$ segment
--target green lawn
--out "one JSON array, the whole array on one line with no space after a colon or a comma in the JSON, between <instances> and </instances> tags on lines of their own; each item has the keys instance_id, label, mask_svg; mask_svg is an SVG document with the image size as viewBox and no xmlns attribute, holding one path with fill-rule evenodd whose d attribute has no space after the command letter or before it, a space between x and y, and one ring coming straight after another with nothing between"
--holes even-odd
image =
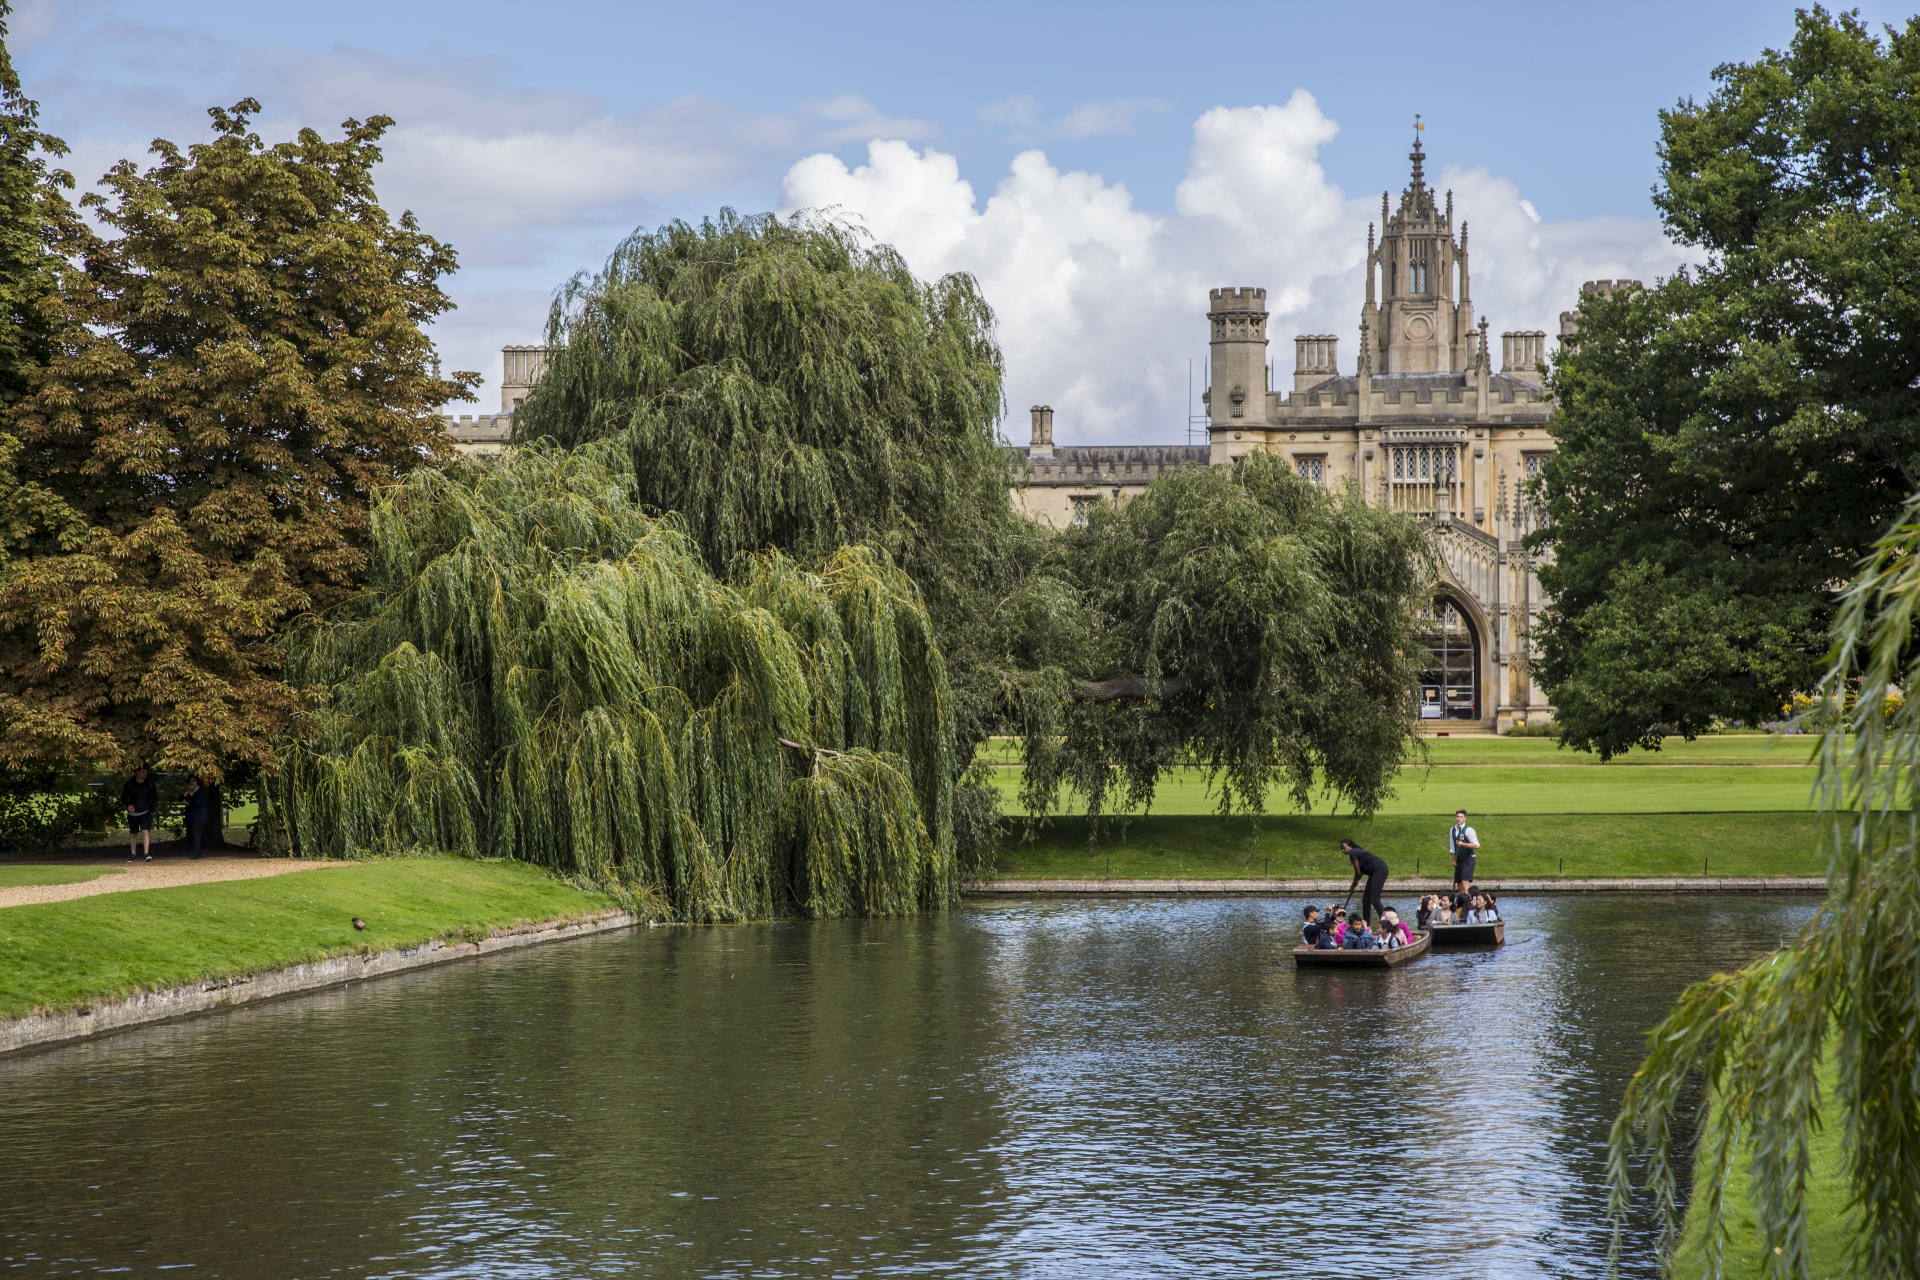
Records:
<instances>
[{"instance_id":1,"label":"green lawn","mask_svg":"<svg viewBox=\"0 0 1920 1280\"><path fill-rule=\"evenodd\" d=\"M1562 767L1534 764L1486 764L1470 766L1407 767L1396 782L1396 795L1382 806L1383 815L1426 815L1444 824L1456 807L1466 807L1476 817L1488 814L1595 814L1805 811L1811 808L1815 769L1803 766L1705 765L1682 767ZM1217 807L1198 770L1181 770L1160 782L1151 811L1157 815L1213 814ZM1004 812L1018 813L1019 768L997 768L991 776L1001 792ZM1063 793L1065 813L1084 812L1084 802L1075 794ZM1292 806L1278 790L1268 800L1270 810L1282 813ZM1323 813L1332 806L1316 804Z\"/></svg>"},{"instance_id":2,"label":"green lawn","mask_svg":"<svg viewBox=\"0 0 1920 1280\"><path fill-rule=\"evenodd\" d=\"M581 918L614 909L611 898L580 891L527 864L433 858L387 860L308 870L252 880L107 894L57 903L0 909L0 1018L75 1007L89 1002L213 978L260 972L335 955L403 948L440 937L475 936L514 924ZM368 921L364 933L351 928L355 915Z\"/></svg>"},{"instance_id":3,"label":"green lawn","mask_svg":"<svg viewBox=\"0 0 1920 1280\"><path fill-rule=\"evenodd\" d=\"M1808 1190L1807 1216L1813 1280L1839 1280L1852 1274L1846 1268L1846 1246L1857 1230L1855 1215L1849 1211L1847 1181L1841 1137L1845 1125L1835 1113L1821 1132L1815 1135L1812 1145L1812 1167ZM1745 1157L1738 1158L1729 1185L1725 1213L1729 1233L1723 1260L1725 1280L1760 1280L1761 1237L1752 1207ZM1690 1210L1670 1273L1674 1280L1695 1280L1706 1275L1705 1220ZM1692 1205L1701 1201L1701 1171L1697 1165ZM1830 1098L1833 1081L1831 1068L1825 1072L1824 1094Z\"/></svg>"},{"instance_id":4,"label":"green lawn","mask_svg":"<svg viewBox=\"0 0 1920 1280\"><path fill-rule=\"evenodd\" d=\"M1544 764L1615 769L1721 763L1800 766L1810 762L1820 738L1806 735L1743 734L1702 737L1689 742L1680 738L1667 738L1658 752L1635 750L1602 765L1597 756L1562 748L1553 739L1503 737L1425 738L1430 760L1436 766L1486 764ZM991 740L982 750L983 759L995 764L1015 764L1020 760L1018 739L1002 737Z\"/></svg>"},{"instance_id":5,"label":"green lawn","mask_svg":"<svg viewBox=\"0 0 1920 1280\"><path fill-rule=\"evenodd\" d=\"M0 866L0 888L72 884L90 881L109 874L116 875L123 873L117 868L74 866L5 864Z\"/></svg>"},{"instance_id":6,"label":"green lawn","mask_svg":"<svg viewBox=\"0 0 1920 1280\"><path fill-rule=\"evenodd\" d=\"M1242 819L1157 814L1131 820L1098 843L1089 843L1089 822L1083 817L1056 818L1040 828L1031 844L1022 840L1022 823L1015 819L999 860L1000 873L1010 878L1160 878L1228 879L1265 876L1339 879L1350 873L1336 841L1348 836L1387 859L1396 876L1443 875L1448 866L1445 844L1449 816L1382 815L1369 822L1326 816L1270 816L1255 824ZM1484 850L1476 867L1480 878L1693 876L1705 871L1714 876L1823 875L1812 813L1628 814L1490 816L1475 819Z\"/></svg>"}]
</instances>

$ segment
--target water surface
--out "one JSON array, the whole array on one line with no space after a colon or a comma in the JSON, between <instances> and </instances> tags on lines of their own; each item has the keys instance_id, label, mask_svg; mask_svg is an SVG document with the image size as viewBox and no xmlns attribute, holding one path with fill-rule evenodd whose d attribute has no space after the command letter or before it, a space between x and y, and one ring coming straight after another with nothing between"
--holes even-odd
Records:
<instances>
[{"instance_id":1,"label":"water surface","mask_svg":"<svg viewBox=\"0 0 1920 1280\"><path fill-rule=\"evenodd\" d=\"M645 930L530 950L0 1062L0 1272L40 1277L116 1274L248 1277L1335 1276L1600 1276L1607 1237L1601 1144L1645 1032L1685 984L1776 947L1813 909L1808 898L1511 899L1508 947L1488 954L1432 955L1396 973L1296 973L1287 957L1298 904L1265 900L1003 904L913 920ZM1637 1227L1626 1275L1657 1276Z\"/></svg>"}]
</instances>

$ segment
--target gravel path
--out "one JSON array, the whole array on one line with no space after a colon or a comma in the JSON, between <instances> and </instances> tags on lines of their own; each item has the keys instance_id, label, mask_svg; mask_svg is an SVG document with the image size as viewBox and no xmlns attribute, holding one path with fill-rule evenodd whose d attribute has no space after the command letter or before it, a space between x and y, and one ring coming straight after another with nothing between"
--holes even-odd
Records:
<instances>
[{"instance_id":1,"label":"gravel path","mask_svg":"<svg viewBox=\"0 0 1920 1280\"><path fill-rule=\"evenodd\" d=\"M121 870L124 874L106 875L81 883L0 888L0 908L57 902L94 895L280 875L349 864L338 862L262 858L252 854L236 855L209 854L199 860L163 855L150 862L127 863L125 855L58 859L58 866L97 866Z\"/></svg>"}]
</instances>

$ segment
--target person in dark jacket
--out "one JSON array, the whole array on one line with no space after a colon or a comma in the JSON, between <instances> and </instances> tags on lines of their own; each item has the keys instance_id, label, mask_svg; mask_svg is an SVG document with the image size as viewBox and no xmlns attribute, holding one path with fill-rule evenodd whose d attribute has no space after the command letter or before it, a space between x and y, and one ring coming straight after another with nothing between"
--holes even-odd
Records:
<instances>
[{"instance_id":1,"label":"person in dark jacket","mask_svg":"<svg viewBox=\"0 0 1920 1280\"><path fill-rule=\"evenodd\" d=\"M1363 916L1370 923L1378 919L1384 908L1382 897L1389 870L1384 860L1349 840L1343 839L1340 844L1343 853L1348 857L1353 868L1353 879L1349 889L1349 895L1365 880L1366 886L1362 903Z\"/></svg>"},{"instance_id":2,"label":"person in dark jacket","mask_svg":"<svg viewBox=\"0 0 1920 1280\"><path fill-rule=\"evenodd\" d=\"M120 799L127 812L129 829L129 861L145 860L151 861L151 832L158 801L157 785L147 768L143 764L123 786Z\"/></svg>"},{"instance_id":3,"label":"person in dark jacket","mask_svg":"<svg viewBox=\"0 0 1920 1280\"><path fill-rule=\"evenodd\" d=\"M198 776L189 778L183 802L183 818L190 859L199 859L202 854L202 846L210 811L211 791L203 785Z\"/></svg>"}]
</instances>

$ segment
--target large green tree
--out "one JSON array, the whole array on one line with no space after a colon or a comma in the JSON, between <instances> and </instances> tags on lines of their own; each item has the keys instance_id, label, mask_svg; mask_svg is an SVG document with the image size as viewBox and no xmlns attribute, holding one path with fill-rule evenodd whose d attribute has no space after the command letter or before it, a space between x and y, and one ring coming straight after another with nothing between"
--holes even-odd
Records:
<instances>
[{"instance_id":1,"label":"large green tree","mask_svg":"<svg viewBox=\"0 0 1920 1280\"><path fill-rule=\"evenodd\" d=\"M1297 806L1336 801L1361 814L1375 811L1416 742L1411 693L1423 651L1415 634L1416 612L1433 584L1435 564L1430 533L1417 519L1365 503L1357 489L1328 492L1299 478L1282 460L1257 452L1226 466L1177 470L1119 508L1103 507L1061 541L1055 576L1038 575L1012 603L1007 630L1029 654L1025 666L1043 673L1045 657L1077 678L1051 689L1038 679L1026 699L1026 804L1037 813L1051 806L1062 783L1081 793L1092 813L1149 805L1159 780L1176 767L1199 766L1212 782L1221 812L1262 813L1276 787Z\"/></svg>"},{"instance_id":2,"label":"large green tree","mask_svg":"<svg viewBox=\"0 0 1920 1280\"><path fill-rule=\"evenodd\" d=\"M1764 721L1819 679L1840 584L1916 487L1920 442L1920 21L1876 37L1853 15L1802 10L1789 48L1716 70L1716 92L1662 113L1661 182L1654 198L1671 236L1702 254L1702 264L1650 289L1582 300L1579 334L1554 364L1557 451L1543 471L1553 561L1540 574L1553 602L1542 623L1540 672L1567 742L1609 755L1672 733L1696 734L1717 718Z\"/></svg>"},{"instance_id":3,"label":"large green tree","mask_svg":"<svg viewBox=\"0 0 1920 1280\"><path fill-rule=\"evenodd\" d=\"M373 570L365 590L325 620L306 620L293 635L289 676L310 692L315 711L272 788L268 830L298 854L340 856L432 850L520 858L631 890L657 916L686 919L898 913L952 902L958 885L951 832L953 718L944 664L919 592L882 552L860 545L837 548L809 571L778 552L737 558L729 582L716 578L677 517L650 518L634 499L633 453L617 440L566 449L539 442L498 460L420 472L376 501Z\"/></svg>"},{"instance_id":4,"label":"large green tree","mask_svg":"<svg viewBox=\"0 0 1920 1280\"><path fill-rule=\"evenodd\" d=\"M67 153L65 143L40 129L38 103L26 97L5 42L10 3L0 0L0 408L17 402L29 387L34 371L50 361L59 323L56 300L60 275L66 265L62 252L76 243L81 226L63 192L72 188L72 177L48 162Z\"/></svg>"},{"instance_id":5,"label":"large green tree","mask_svg":"<svg viewBox=\"0 0 1920 1280\"><path fill-rule=\"evenodd\" d=\"M855 542L880 548L917 583L939 635L952 683L959 747L954 768L964 770L977 744L1000 722L1009 684L1031 674L1006 670L995 638L1001 603L1018 591L1048 546L1047 532L1016 516L1010 506L1011 459L997 437L1002 367L988 306L965 274L920 282L893 250L825 217L739 217L725 210L714 221L635 232L596 274L578 276L558 294L549 324L549 363L537 387L515 414L514 439L568 445L614 439L631 453L635 496L648 511L677 513L711 569L722 573L741 554L777 549L812 564ZM958 796L964 846L977 853L995 803L990 791L975 784Z\"/></svg>"},{"instance_id":6,"label":"large green tree","mask_svg":"<svg viewBox=\"0 0 1920 1280\"><path fill-rule=\"evenodd\" d=\"M438 285L455 258L407 215L392 220L377 201L372 176L387 118L347 122L338 141L304 129L294 140L269 145L248 128L255 101L212 112L213 139L185 149L157 141L151 168L122 161L86 199L107 234L87 239L54 300L54 347L9 419L15 461L0 487L6 554L0 569L0 764L86 764L138 760L218 776L235 763L266 764L300 704L280 675L281 650L271 639L292 616L346 599L366 568L369 499L375 489L440 458L447 447L433 417L437 406L471 388L472 375L437 376L423 324L451 306Z\"/></svg>"}]
</instances>

